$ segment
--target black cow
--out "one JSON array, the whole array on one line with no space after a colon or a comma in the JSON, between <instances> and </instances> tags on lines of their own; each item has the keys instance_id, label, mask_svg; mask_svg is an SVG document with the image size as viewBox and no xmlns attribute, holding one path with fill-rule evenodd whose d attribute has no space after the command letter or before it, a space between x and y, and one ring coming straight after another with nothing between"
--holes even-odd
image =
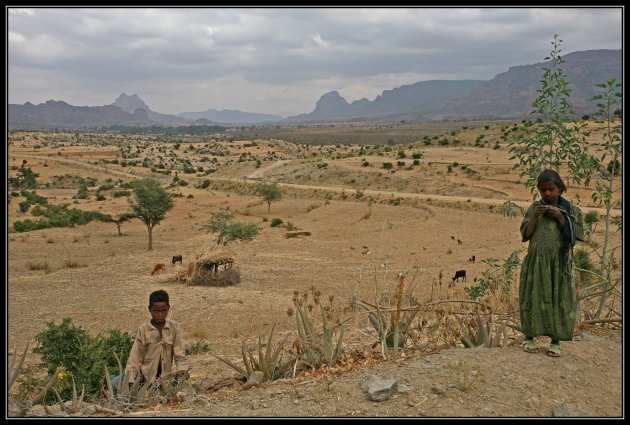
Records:
<instances>
[{"instance_id":1,"label":"black cow","mask_svg":"<svg viewBox=\"0 0 630 425\"><path fill-rule=\"evenodd\" d=\"M459 282L459 277L463 278L463 281L466 282L466 270L459 270L455 272L455 276L452 278L452 282L455 283L456 281Z\"/></svg>"},{"instance_id":2,"label":"black cow","mask_svg":"<svg viewBox=\"0 0 630 425\"><path fill-rule=\"evenodd\" d=\"M176 255L172 257L172 264L175 265L178 261L181 265L183 261L182 255Z\"/></svg>"}]
</instances>

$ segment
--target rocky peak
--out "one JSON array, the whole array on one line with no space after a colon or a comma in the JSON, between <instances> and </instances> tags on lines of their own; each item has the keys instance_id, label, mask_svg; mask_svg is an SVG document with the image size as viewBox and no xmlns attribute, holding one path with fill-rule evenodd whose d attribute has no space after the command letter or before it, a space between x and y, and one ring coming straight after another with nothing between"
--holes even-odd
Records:
<instances>
[{"instance_id":1,"label":"rocky peak","mask_svg":"<svg viewBox=\"0 0 630 425\"><path fill-rule=\"evenodd\" d=\"M122 93L116 100L112 105L117 106L126 112L130 113L134 113L138 109L143 109L149 112L150 110L149 106L136 94L129 96L124 93Z\"/></svg>"}]
</instances>

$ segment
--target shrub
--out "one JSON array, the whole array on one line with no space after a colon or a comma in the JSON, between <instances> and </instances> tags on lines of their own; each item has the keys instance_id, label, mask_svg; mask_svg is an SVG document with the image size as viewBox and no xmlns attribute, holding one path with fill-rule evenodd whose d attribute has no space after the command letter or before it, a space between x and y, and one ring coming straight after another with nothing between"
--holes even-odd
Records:
<instances>
[{"instance_id":1,"label":"shrub","mask_svg":"<svg viewBox=\"0 0 630 425\"><path fill-rule=\"evenodd\" d=\"M196 341L196 342L189 344L185 347L185 354L187 355L191 355L208 353L210 350L209 345L205 342L200 340Z\"/></svg>"},{"instance_id":2,"label":"shrub","mask_svg":"<svg viewBox=\"0 0 630 425\"><path fill-rule=\"evenodd\" d=\"M272 227L276 227L282 224L283 222L284 221L280 218L273 218L270 225Z\"/></svg>"},{"instance_id":3,"label":"shrub","mask_svg":"<svg viewBox=\"0 0 630 425\"><path fill-rule=\"evenodd\" d=\"M103 373L105 364L111 370L118 370L118 364L114 352L124 364L131 349L133 338L126 332L122 332L117 329L110 330L105 334L100 334L93 339L84 328L75 326L71 322L71 318L64 318L59 326L52 322L48 323L48 327L37 334L35 338L39 345L32 350L41 356L41 365L46 368L49 375L55 373L58 367L62 366L75 381L78 388L85 387L85 394L96 394L103 385ZM66 386L61 388L60 395L65 399L72 397L72 387Z\"/></svg>"}]
</instances>

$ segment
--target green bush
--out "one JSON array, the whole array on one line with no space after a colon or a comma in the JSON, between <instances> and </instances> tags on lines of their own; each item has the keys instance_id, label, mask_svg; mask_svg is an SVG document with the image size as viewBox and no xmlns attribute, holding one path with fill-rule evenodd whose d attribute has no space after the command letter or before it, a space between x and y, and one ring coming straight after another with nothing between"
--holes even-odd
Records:
<instances>
[{"instance_id":1,"label":"green bush","mask_svg":"<svg viewBox=\"0 0 630 425\"><path fill-rule=\"evenodd\" d=\"M280 218L273 218L270 225L272 227L276 227L282 224L283 224L283 220Z\"/></svg>"},{"instance_id":2,"label":"green bush","mask_svg":"<svg viewBox=\"0 0 630 425\"><path fill-rule=\"evenodd\" d=\"M191 355L208 353L210 350L209 346L206 342L199 340L195 342L187 345L186 344L185 350L185 354L187 355Z\"/></svg>"},{"instance_id":3,"label":"green bush","mask_svg":"<svg viewBox=\"0 0 630 425\"><path fill-rule=\"evenodd\" d=\"M127 190L117 190L119 191L114 191L112 194L112 196L116 198L116 197L129 196L131 195L131 192Z\"/></svg>"},{"instance_id":4,"label":"green bush","mask_svg":"<svg viewBox=\"0 0 630 425\"><path fill-rule=\"evenodd\" d=\"M62 366L75 381L79 393L84 386L86 395L96 395L104 385L104 365L111 371L119 371L119 366L114 354L115 352L124 367L133 343L131 335L118 329L110 330L93 338L84 328L75 326L71 323L71 318L64 318L59 326L49 321L47 329L40 332L34 337L39 345L32 350L41 356L41 364L49 374L55 373L58 367ZM65 401L72 398L72 385L61 385L60 394ZM70 377L66 382L72 381Z\"/></svg>"}]
</instances>

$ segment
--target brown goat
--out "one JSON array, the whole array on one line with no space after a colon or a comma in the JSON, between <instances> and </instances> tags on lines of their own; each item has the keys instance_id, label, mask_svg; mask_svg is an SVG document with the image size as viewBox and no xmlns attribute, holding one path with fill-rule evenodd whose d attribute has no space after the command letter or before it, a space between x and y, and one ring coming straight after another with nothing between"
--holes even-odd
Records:
<instances>
[{"instance_id":1,"label":"brown goat","mask_svg":"<svg viewBox=\"0 0 630 425\"><path fill-rule=\"evenodd\" d=\"M152 275L154 275L162 272L165 270L166 266L164 263L157 263L159 264L155 264L154 268L151 274Z\"/></svg>"}]
</instances>

